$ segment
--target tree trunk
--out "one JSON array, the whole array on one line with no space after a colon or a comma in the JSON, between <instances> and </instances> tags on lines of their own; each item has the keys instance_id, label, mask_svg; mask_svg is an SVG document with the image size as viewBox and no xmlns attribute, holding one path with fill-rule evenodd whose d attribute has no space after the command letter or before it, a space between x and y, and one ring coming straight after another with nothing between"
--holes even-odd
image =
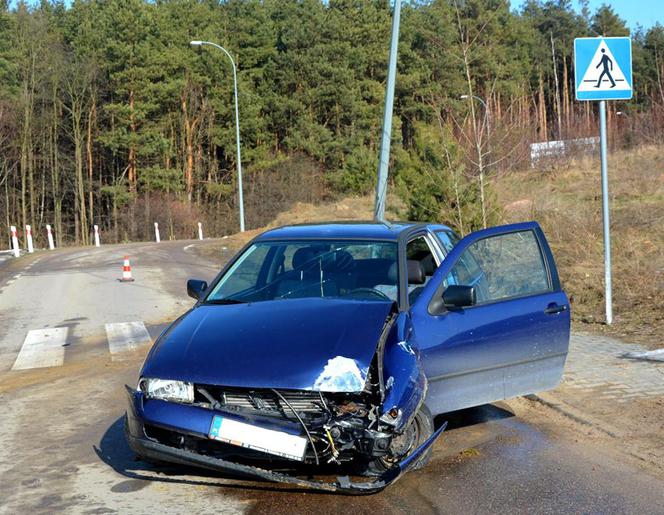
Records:
<instances>
[{"instance_id":1,"label":"tree trunk","mask_svg":"<svg viewBox=\"0 0 664 515\"><path fill-rule=\"evenodd\" d=\"M539 117L538 115L540 141L547 141L549 136L548 133L547 120L546 105L546 101L544 93L544 89L543 78L540 70L539 77L539 86L538 97Z\"/></svg>"},{"instance_id":2,"label":"tree trunk","mask_svg":"<svg viewBox=\"0 0 664 515\"><path fill-rule=\"evenodd\" d=\"M553 71L555 86L555 107L557 124L557 128L556 133L557 139L562 139L561 128L562 124L561 117L561 111L560 92L557 69L557 65L556 61L554 41L552 32L550 32L551 48L552 53Z\"/></svg>"},{"instance_id":3,"label":"tree trunk","mask_svg":"<svg viewBox=\"0 0 664 515\"><path fill-rule=\"evenodd\" d=\"M457 21L459 33L459 42L463 58L465 72L471 111L472 123L478 160L477 164L478 168L479 189L480 197L482 221L483 227L487 227L486 205L483 162L482 147L482 137L478 129L476 114L474 104L475 101L470 71L470 60L468 55L469 51L470 43L465 40L460 14L457 5Z\"/></svg>"},{"instance_id":4,"label":"tree trunk","mask_svg":"<svg viewBox=\"0 0 664 515\"><path fill-rule=\"evenodd\" d=\"M80 240L83 245L87 245L89 229L88 225L86 209L86 202L84 172L84 162L83 151L84 139L81 121L82 114L80 105L76 107L76 113L73 128L74 156L75 156L75 182L76 198L78 210L78 218L80 225Z\"/></svg>"},{"instance_id":5,"label":"tree trunk","mask_svg":"<svg viewBox=\"0 0 664 515\"><path fill-rule=\"evenodd\" d=\"M195 131L199 118L191 118L186 97L186 91L181 94L181 107L183 119L185 154L185 166L184 170L185 182L185 189L187 197L187 201L191 203L192 199L194 180L194 169L195 151L194 147Z\"/></svg>"},{"instance_id":6,"label":"tree trunk","mask_svg":"<svg viewBox=\"0 0 664 515\"><path fill-rule=\"evenodd\" d=\"M569 78L568 73L567 58L563 53L563 114L565 122L565 130L567 133L570 129L570 104L571 104L569 96Z\"/></svg>"},{"instance_id":7,"label":"tree trunk","mask_svg":"<svg viewBox=\"0 0 664 515\"><path fill-rule=\"evenodd\" d=\"M136 130L135 106L134 92L132 88L129 93L130 123L130 139L128 157L128 178L130 191L135 193L137 190L137 173L135 140Z\"/></svg>"},{"instance_id":8,"label":"tree trunk","mask_svg":"<svg viewBox=\"0 0 664 515\"><path fill-rule=\"evenodd\" d=\"M29 71L23 80L22 89L24 106L23 111L23 122L21 130L20 167L21 189L21 225L23 228L29 223L28 214L29 202L31 205L31 199L28 199L27 193L29 178L31 179L32 173L30 169L32 165L31 152L32 140L31 142L33 103L32 88L31 84L33 75Z\"/></svg>"},{"instance_id":9,"label":"tree trunk","mask_svg":"<svg viewBox=\"0 0 664 515\"><path fill-rule=\"evenodd\" d=\"M93 143L92 139L93 133L93 127L96 117L96 99L93 93L92 103L88 113L87 126L86 150L88 179L88 207L90 220L94 222L94 204L93 191L94 187L93 176Z\"/></svg>"},{"instance_id":10,"label":"tree trunk","mask_svg":"<svg viewBox=\"0 0 664 515\"><path fill-rule=\"evenodd\" d=\"M60 169L58 141L59 133L59 121L61 116L61 112L59 108L58 89L58 84L54 81L52 87L51 95L52 103L52 113L50 141L50 152L51 156L50 160L51 168L51 183L54 211L53 215L55 231L59 247L62 243L62 202L60 190Z\"/></svg>"}]
</instances>

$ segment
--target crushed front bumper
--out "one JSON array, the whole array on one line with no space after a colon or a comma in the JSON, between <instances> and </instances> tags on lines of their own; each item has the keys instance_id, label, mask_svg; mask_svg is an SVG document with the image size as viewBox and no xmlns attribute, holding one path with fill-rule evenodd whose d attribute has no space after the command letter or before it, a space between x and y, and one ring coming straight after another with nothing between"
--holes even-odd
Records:
<instances>
[{"instance_id":1,"label":"crushed front bumper","mask_svg":"<svg viewBox=\"0 0 664 515\"><path fill-rule=\"evenodd\" d=\"M347 476L338 477L335 482L329 482L303 479L285 474L227 460L204 455L160 443L147 437L143 428L144 412L141 394L127 386L130 408L127 412L125 428L127 441L131 449L139 455L148 459L165 461L182 465L199 467L211 470L240 474L268 481L287 484L324 491L359 495L377 493L394 482L417 463L418 459L427 451L445 429L448 423L443 424L431 437L400 463L373 480L365 482L354 482ZM179 429L167 420L162 420L162 425ZM192 433L201 433L204 431L193 431ZM206 409L210 414L210 419L213 413Z\"/></svg>"}]
</instances>

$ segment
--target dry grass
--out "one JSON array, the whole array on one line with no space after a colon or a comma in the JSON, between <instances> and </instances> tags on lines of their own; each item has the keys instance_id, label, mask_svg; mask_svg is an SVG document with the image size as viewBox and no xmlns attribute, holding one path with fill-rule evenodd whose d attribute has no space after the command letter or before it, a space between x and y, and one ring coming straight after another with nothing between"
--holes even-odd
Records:
<instances>
[{"instance_id":1,"label":"dry grass","mask_svg":"<svg viewBox=\"0 0 664 515\"><path fill-rule=\"evenodd\" d=\"M617 335L661 347L664 324L664 160L662 147L642 147L636 150L611 154L609 158L609 189L611 201L611 222L613 277L614 323L610 328L604 325L604 272L600 168L598 159L574 162L567 168L544 173L536 171L518 172L499 178L495 184L504 212L505 222L534 219L540 222L552 247L564 286L571 298L573 319L577 329L607 331Z\"/></svg>"}]
</instances>

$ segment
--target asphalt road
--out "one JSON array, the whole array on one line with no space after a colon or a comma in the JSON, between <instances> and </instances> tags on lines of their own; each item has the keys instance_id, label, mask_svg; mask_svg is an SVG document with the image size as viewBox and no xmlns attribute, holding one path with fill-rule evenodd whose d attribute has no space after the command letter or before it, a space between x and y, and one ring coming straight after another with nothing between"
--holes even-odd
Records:
<instances>
[{"instance_id":1,"label":"asphalt road","mask_svg":"<svg viewBox=\"0 0 664 515\"><path fill-rule=\"evenodd\" d=\"M450 420L449 429L436 444L432 462L423 470L412 472L381 494L363 497L346 497L230 478L204 471L174 467L160 468L136 460L124 441L121 422L126 403L123 384L134 384L149 343L112 355L106 324L142 323L153 340L165 325L192 304L185 291L185 281L189 276L210 280L218 270L195 255L193 246L206 242L163 242L44 252L0 263L0 513L109 513L116 512L147 513L414 513L664 513L664 481L645 472L619 448L594 437L592 430L524 399L454 413L438 419ZM48 331L56 327L67 327L66 339L58 348L58 366L12 370L31 331ZM130 255L135 283L118 283L124 254Z\"/></svg>"}]
</instances>

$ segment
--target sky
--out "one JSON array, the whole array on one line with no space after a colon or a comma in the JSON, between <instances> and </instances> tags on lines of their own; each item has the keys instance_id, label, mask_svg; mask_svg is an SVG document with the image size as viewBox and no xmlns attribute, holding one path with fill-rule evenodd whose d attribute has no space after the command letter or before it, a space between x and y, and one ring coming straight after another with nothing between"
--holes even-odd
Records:
<instances>
[{"instance_id":1,"label":"sky","mask_svg":"<svg viewBox=\"0 0 664 515\"><path fill-rule=\"evenodd\" d=\"M592 13L603 4L607 4L613 8L614 12L627 22L628 27L633 30L639 24L647 30L657 22L664 25L664 0L589 0L589 7ZM580 2L577 0L573 0L573 4L576 10L580 11ZM512 6L516 3L512 0Z\"/></svg>"},{"instance_id":2,"label":"sky","mask_svg":"<svg viewBox=\"0 0 664 515\"><path fill-rule=\"evenodd\" d=\"M629 28L634 30L638 23L647 30L657 22L664 25L664 0L589 0L589 6L592 13L604 3L612 7L619 16L626 21ZM523 4L523 0L511 0L511 6L519 6ZM579 0L573 0L573 4L576 10L580 11ZM9 5L13 8L16 4L16 0L10 0ZM71 0L65 0L66 5L71 5ZM37 4L36 0L32 2Z\"/></svg>"}]
</instances>

